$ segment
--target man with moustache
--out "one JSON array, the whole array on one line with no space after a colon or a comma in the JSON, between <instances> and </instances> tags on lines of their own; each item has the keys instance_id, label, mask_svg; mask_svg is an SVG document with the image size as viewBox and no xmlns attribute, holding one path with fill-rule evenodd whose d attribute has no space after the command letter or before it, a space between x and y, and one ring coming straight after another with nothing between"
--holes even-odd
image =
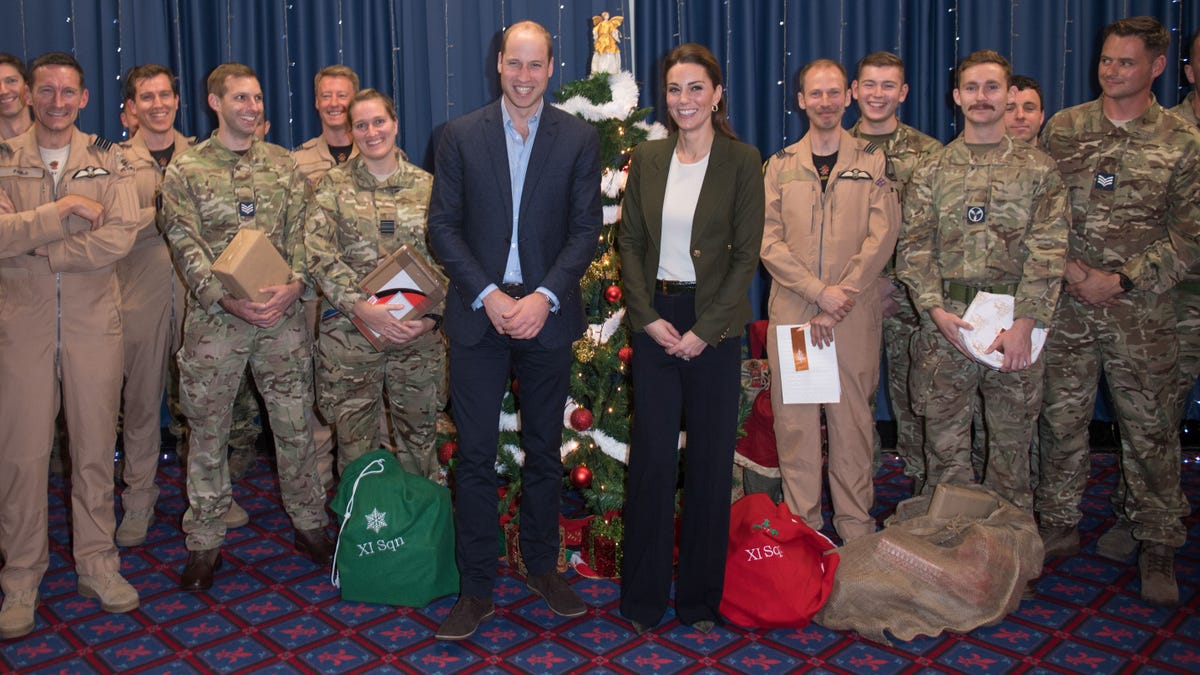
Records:
<instances>
[{"instance_id":1,"label":"man with moustache","mask_svg":"<svg viewBox=\"0 0 1200 675\"><path fill-rule=\"evenodd\" d=\"M25 67L17 57L8 53L0 53L0 138L12 138L28 130L33 124L29 108L29 92Z\"/></svg>"},{"instance_id":2,"label":"man with moustache","mask_svg":"<svg viewBox=\"0 0 1200 675\"><path fill-rule=\"evenodd\" d=\"M232 503L226 448L232 404L248 363L265 402L274 438L282 500L294 527L294 548L320 566L331 563L334 546L325 531L324 491L317 476L315 451L305 418L312 405L310 340L300 299L309 296L303 234L307 185L288 151L254 136L263 111L262 92L255 72L244 64L226 63L214 69L207 80L208 104L217 115L218 127L211 137L178 156L169 165L162 184L162 210L168 239L190 288L182 345L177 358L181 379L181 407L189 422L187 488L189 507L182 519L189 555L179 580L182 591L198 591L210 589L227 528L222 519ZM264 302L234 298L212 273L212 264L240 229L256 229L265 234L293 271L289 281L260 290L271 297Z\"/></svg>"},{"instance_id":3,"label":"man with moustache","mask_svg":"<svg viewBox=\"0 0 1200 675\"><path fill-rule=\"evenodd\" d=\"M138 125L139 132L121 148L134 170L134 182L139 208L139 229L132 251L115 265L120 287L124 351L123 428L123 477L126 487L122 494L124 515L114 537L119 546L141 545L154 518L154 508L159 491L155 484L160 448L160 422L162 399L167 380L168 360L179 348L187 288L177 273L160 226L157 205L160 182L171 159L195 143L173 128L179 104L178 83L171 69L154 63L132 67L124 79L124 109ZM223 519L229 528L247 525L250 516L234 502Z\"/></svg>"},{"instance_id":4,"label":"man with moustache","mask_svg":"<svg viewBox=\"0 0 1200 675\"><path fill-rule=\"evenodd\" d=\"M139 221L129 165L109 140L80 132L74 124L89 98L81 65L69 54L52 51L33 60L29 66L31 103L35 122L27 132L0 144L0 189L11 201L12 212L0 216L0 430L0 533L5 559L0 581L4 596L0 617L0 639L13 639L33 631L39 584L48 566L48 464L60 398L71 440L71 504L72 548L80 595L98 599L105 612L127 612L139 607L138 592L122 578L114 534L112 462L121 384L122 353L118 282L113 266L133 245Z\"/></svg>"},{"instance_id":5,"label":"man with moustache","mask_svg":"<svg viewBox=\"0 0 1200 675\"><path fill-rule=\"evenodd\" d=\"M1194 191L1200 180L1200 136L1194 126L1159 106L1151 92L1153 80L1164 71L1171 33L1156 19L1144 16L1121 19L1105 27L1098 68L1102 97L1052 116L1041 136L1044 149L1055 159L1071 193L1072 216L1063 295L1046 346L1046 397L1040 425L1041 473L1036 505L1048 555L1072 555L1078 551L1079 507L1090 468L1086 430L1094 404L1100 373L1104 373L1120 429L1122 478L1111 500L1118 522L1096 542L1101 555L1131 555L1137 549L1143 601L1169 607L1179 603L1174 568L1174 549L1186 542L1187 532L1182 519L1190 510L1181 488L1181 458L1178 423L1178 343L1176 310L1170 294L1180 277L1200 259L1200 206Z\"/></svg>"},{"instance_id":6,"label":"man with moustache","mask_svg":"<svg viewBox=\"0 0 1200 675\"><path fill-rule=\"evenodd\" d=\"M845 543L876 531L876 525L870 511L874 503L872 456L874 422L869 402L878 386L882 317L877 282L895 248L900 219L898 196L887 174L887 158L878 145L852 137L840 124L850 101L847 74L839 62L818 58L800 70L798 101L809 122L809 130L798 142L775 153L765 166L766 217L760 258L773 279L769 302L768 352L772 376L771 396L784 497L793 514L815 530L821 530L822 456L820 422L821 404L784 404L779 369L793 357L778 344L776 325L810 324L804 335L810 350L834 347L837 353L841 394L840 402L824 404L829 437L829 477L835 529Z\"/></svg>"},{"instance_id":7,"label":"man with moustache","mask_svg":"<svg viewBox=\"0 0 1200 675\"><path fill-rule=\"evenodd\" d=\"M940 142L899 121L898 106L906 100L909 88L905 80L904 61L891 52L880 51L868 55L859 62L856 79L851 83L851 91L859 107L860 117L849 131L851 135L878 145L887 157L888 176L895 184L902 204L906 187L916 166L929 154L941 148ZM911 366L910 349L911 340L920 323L906 287L895 278L893 253L878 284L883 318L883 340L886 356L888 393L896 426L896 453L904 462L904 473L914 481L914 495L921 492L925 476L923 419L912 408L908 385Z\"/></svg>"},{"instance_id":8,"label":"man with moustache","mask_svg":"<svg viewBox=\"0 0 1200 675\"><path fill-rule=\"evenodd\" d=\"M924 162L914 174L905 203L905 234L899 248L898 276L908 285L924 324L914 341L913 390L921 395L926 425L927 493L938 484L975 484L970 457L973 402L980 393L988 433L983 483L1026 512L1032 512L1029 460L1030 436L1041 404L1043 360L1032 360L1032 328L1047 328L1060 290L1067 232L1067 193L1053 161L1041 152L1006 135L1005 111L1012 94L1009 62L991 49L970 53L958 66L953 97L965 117L963 134ZM990 344L987 351L1003 353L1004 360L998 372L974 360L959 330L973 327L961 318L978 292L1014 295L1013 324Z\"/></svg>"},{"instance_id":9,"label":"man with moustache","mask_svg":"<svg viewBox=\"0 0 1200 675\"><path fill-rule=\"evenodd\" d=\"M1007 106L1005 119L1008 132L1011 136L1037 147L1038 137L1044 118L1044 107L1041 87L1037 81L1032 78L1021 75L1013 75L1011 84L1017 90Z\"/></svg>"},{"instance_id":10,"label":"man with moustache","mask_svg":"<svg viewBox=\"0 0 1200 675\"><path fill-rule=\"evenodd\" d=\"M455 519L462 594L435 634L441 641L466 639L494 612L492 593L496 573L497 499L495 467L501 397L511 371L520 383L523 465L520 507L520 548L528 567L527 584L558 616L584 615L588 607L555 569L559 545L558 526L562 472L560 453L563 408L568 394L573 344L586 327L578 284L595 253L601 223L599 139L593 126L546 103L543 98L553 70L553 37L539 24L523 20L504 31L496 64L502 92L500 100L447 123L437 153L428 227L431 248L442 264L452 285L446 303L444 331L449 339L450 392L459 445L455 477Z\"/></svg>"}]
</instances>

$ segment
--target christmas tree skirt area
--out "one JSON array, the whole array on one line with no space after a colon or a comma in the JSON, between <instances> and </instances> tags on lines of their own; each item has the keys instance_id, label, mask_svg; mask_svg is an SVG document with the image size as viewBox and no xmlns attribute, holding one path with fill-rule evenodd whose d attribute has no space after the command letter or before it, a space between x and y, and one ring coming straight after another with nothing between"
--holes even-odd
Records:
<instances>
[{"instance_id":1,"label":"christmas tree skirt area","mask_svg":"<svg viewBox=\"0 0 1200 675\"><path fill-rule=\"evenodd\" d=\"M234 490L237 501L252 515L250 525L229 532L213 588L205 593L181 593L176 586L187 553L179 522L186 505L183 475L173 460L160 466L157 518L144 545L122 550L122 573L140 591L141 607L127 614L109 614L77 592L65 506L70 501L61 479L52 477L50 496L50 566L41 584L34 633L0 643L0 672L39 673L183 672L364 673L566 672L663 673L702 672L781 673L813 669L835 673L968 672L1132 672L1148 668L1160 672L1195 672L1200 665L1200 620L1194 609L1200 589L1200 518L1189 515L1190 542L1175 557L1181 604L1174 612L1141 603L1137 569L1095 556L1095 539L1112 523L1108 501L1119 474L1115 454L1097 453L1092 456L1092 477L1083 503L1082 550L1077 557L1052 559L1035 585L1036 594L999 624L964 634L920 639L887 647L818 626L758 631L723 625L706 634L676 621L671 611L660 625L640 637L618 612L620 581L565 572L569 582L591 608L585 616L567 619L553 615L499 556L495 614L466 642L446 643L434 640L434 632L453 604L453 595L416 610L341 600L328 572L293 551L290 519L283 513L274 468L263 456ZM877 478L877 516L881 521L911 489L896 458L888 456ZM1200 503L1200 472L1193 452L1184 465L1184 487L1191 504ZM564 493L564 515L573 519L584 514L582 499L575 490Z\"/></svg>"}]
</instances>

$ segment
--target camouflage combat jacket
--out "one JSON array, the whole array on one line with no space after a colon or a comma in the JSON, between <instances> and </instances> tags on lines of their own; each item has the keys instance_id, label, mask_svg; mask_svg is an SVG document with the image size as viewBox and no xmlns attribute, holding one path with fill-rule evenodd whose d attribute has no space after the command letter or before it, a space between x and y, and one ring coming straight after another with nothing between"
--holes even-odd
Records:
<instances>
[{"instance_id":1,"label":"camouflage combat jacket","mask_svg":"<svg viewBox=\"0 0 1200 675\"><path fill-rule=\"evenodd\" d=\"M1052 159L1030 145L1004 136L994 148L976 152L960 136L921 164L912 177L904 207L905 232L898 248L898 277L911 288L913 301L921 315L944 305L943 282L957 282L974 288L1016 283L1014 318L1033 318L1040 327L1048 326L1060 291L1067 244L1068 218L1067 191Z\"/></svg>"},{"instance_id":2,"label":"camouflage combat jacket","mask_svg":"<svg viewBox=\"0 0 1200 675\"><path fill-rule=\"evenodd\" d=\"M1181 103L1171 109L1171 111L1177 114L1194 126L1200 127L1200 118L1197 117L1193 103L1196 96L1196 92L1192 90Z\"/></svg>"},{"instance_id":3,"label":"camouflage combat jacket","mask_svg":"<svg viewBox=\"0 0 1200 675\"><path fill-rule=\"evenodd\" d=\"M1042 135L1042 148L1055 159L1070 193L1072 214L1068 256L1092 267L1125 274L1139 290L1160 293L1172 288L1186 270L1200 261L1200 204L1195 187L1200 184L1200 133L1177 116L1168 113L1153 100L1144 114L1118 128L1103 113L1101 98L1060 111L1048 121Z\"/></svg>"},{"instance_id":4,"label":"camouflage combat jacket","mask_svg":"<svg viewBox=\"0 0 1200 675\"><path fill-rule=\"evenodd\" d=\"M333 306L347 316L353 313L354 303L366 297L359 287L360 280L376 268L381 259L405 244L420 252L425 259L437 268L426 245L426 221L433 176L416 166L403 161L403 156L398 149L399 169L384 182L378 181L368 170L360 155L327 172L317 184L307 215L306 242L309 269L320 290ZM428 311L441 315L443 302Z\"/></svg>"},{"instance_id":5,"label":"camouflage combat jacket","mask_svg":"<svg viewBox=\"0 0 1200 675\"><path fill-rule=\"evenodd\" d=\"M902 204L905 191L913 173L922 160L942 147L940 142L910 126L899 122L896 131L885 141L880 144L887 159L887 175L897 187ZM861 119L849 129L852 136L865 139L864 133L861 129Z\"/></svg>"},{"instance_id":6,"label":"camouflage combat jacket","mask_svg":"<svg viewBox=\"0 0 1200 675\"><path fill-rule=\"evenodd\" d=\"M211 137L175 157L167 168L162 185L163 215L167 237L191 291L202 308L211 314L224 312L217 302L227 294L222 284L211 272L211 265L230 242L241 227L263 231L292 268L294 278L307 285L301 299L316 297L307 276L303 236L305 206L308 187L294 160L284 148L255 139L247 151L240 155L223 146L214 133Z\"/></svg>"},{"instance_id":7,"label":"camouflage combat jacket","mask_svg":"<svg viewBox=\"0 0 1200 675\"><path fill-rule=\"evenodd\" d=\"M917 166L931 154L942 148L941 142L899 121L896 131L880 145L884 152L887 161L886 172L896 188L902 206L906 189ZM896 257L894 252L885 266L884 276L895 278ZM852 136L865 139L861 128L861 118L849 130ZM901 220L899 232L903 236L904 224Z\"/></svg>"}]
</instances>

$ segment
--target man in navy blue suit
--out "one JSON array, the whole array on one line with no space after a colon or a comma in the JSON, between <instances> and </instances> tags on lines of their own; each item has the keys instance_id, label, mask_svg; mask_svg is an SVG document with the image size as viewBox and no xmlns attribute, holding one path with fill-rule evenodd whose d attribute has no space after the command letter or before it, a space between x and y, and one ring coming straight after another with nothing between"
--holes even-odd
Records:
<instances>
[{"instance_id":1,"label":"man in navy blue suit","mask_svg":"<svg viewBox=\"0 0 1200 675\"><path fill-rule=\"evenodd\" d=\"M436 633L439 640L466 639L494 612L492 593L496 573L497 503L496 459L500 405L510 371L519 382L519 407L524 455L523 490L520 499L520 547L528 568L527 584L560 616L580 616L587 607L556 569L562 465L560 455L563 410L568 391L573 343L586 328L578 283L595 253L601 223L599 137L588 123L544 103L543 96L553 71L551 34L542 26L526 20L505 30L497 63L502 93L500 100L447 123L438 148L428 222L430 243L450 279L452 290L445 309L445 330L448 337L452 414L458 429L458 462L455 473L455 516L461 597Z\"/></svg>"}]
</instances>

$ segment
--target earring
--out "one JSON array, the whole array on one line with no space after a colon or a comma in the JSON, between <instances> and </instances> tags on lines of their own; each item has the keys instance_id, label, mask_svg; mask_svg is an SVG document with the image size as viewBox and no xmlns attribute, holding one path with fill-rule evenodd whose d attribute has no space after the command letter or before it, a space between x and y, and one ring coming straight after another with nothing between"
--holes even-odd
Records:
<instances>
[{"instance_id":1,"label":"earring","mask_svg":"<svg viewBox=\"0 0 1200 675\"><path fill-rule=\"evenodd\" d=\"M718 106L717 104L713 104L712 108L712 112L714 112L714 113L718 111Z\"/></svg>"}]
</instances>

